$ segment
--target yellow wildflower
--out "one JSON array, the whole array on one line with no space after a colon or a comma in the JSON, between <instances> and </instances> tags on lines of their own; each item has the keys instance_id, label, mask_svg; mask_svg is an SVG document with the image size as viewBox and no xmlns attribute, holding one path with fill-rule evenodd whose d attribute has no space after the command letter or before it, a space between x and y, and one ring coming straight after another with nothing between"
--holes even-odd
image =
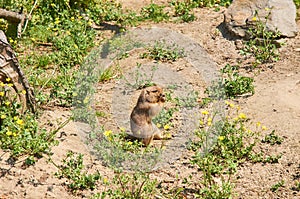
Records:
<instances>
[{"instance_id":1,"label":"yellow wildflower","mask_svg":"<svg viewBox=\"0 0 300 199\"><path fill-rule=\"evenodd\" d=\"M22 92L21 90L22 94L26 95L24 94L26 94L26 90L22 90Z\"/></svg>"},{"instance_id":2,"label":"yellow wildflower","mask_svg":"<svg viewBox=\"0 0 300 199\"><path fill-rule=\"evenodd\" d=\"M236 107L235 106L234 104L229 102L230 101L225 101L226 105L227 105L232 108Z\"/></svg>"},{"instance_id":3,"label":"yellow wildflower","mask_svg":"<svg viewBox=\"0 0 300 199\"><path fill-rule=\"evenodd\" d=\"M212 122L212 118L210 116L207 120L208 122Z\"/></svg>"},{"instance_id":4,"label":"yellow wildflower","mask_svg":"<svg viewBox=\"0 0 300 199\"><path fill-rule=\"evenodd\" d=\"M19 117L15 116L13 118L15 121L19 119L17 118Z\"/></svg>"},{"instance_id":5,"label":"yellow wildflower","mask_svg":"<svg viewBox=\"0 0 300 199\"><path fill-rule=\"evenodd\" d=\"M245 114L244 113L240 113L238 117L240 119L246 119L247 118Z\"/></svg>"},{"instance_id":6,"label":"yellow wildflower","mask_svg":"<svg viewBox=\"0 0 300 199\"><path fill-rule=\"evenodd\" d=\"M221 141L222 141L226 138L224 136L220 136L217 138Z\"/></svg>"},{"instance_id":7,"label":"yellow wildflower","mask_svg":"<svg viewBox=\"0 0 300 199\"><path fill-rule=\"evenodd\" d=\"M6 82L10 82L11 80L11 78L6 78Z\"/></svg>"},{"instance_id":8,"label":"yellow wildflower","mask_svg":"<svg viewBox=\"0 0 300 199\"><path fill-rule=\"evenodd\" d=\"M5 104L7 106L9 106L11 103L8 101L6 101Z\"/></svg>"},{"instance_id":9,"label":"yellow wildflower","mask_svg":"<svg viewBox=\"0 0 300 199\"><path fill-rule=\"evenodd\" d=\"M203 120L199 120L199 123L202 127L204 125L204 121Z\"/></svg>"},{"instance_id":10,"label":"yellow wildflower","mask_svg":"<svg viewBox=\"0 0 300 199\"><path fill-rule=\"evenodd\" d=\"M89 102L89 98L87 96L83 101L84 104L87 104Z\"/></svg>"},{"instance_id":11,"label":"yellow wildflower","mask_svg":"<svg viewBox=\"0 0 300 199\"><path fill-rule=\"evenodd\" d=\"M1 80L0 83L0 87L4 87L5 85Z\"/></svg>"},{"instance_id":12,"label":"yellow wildflower","mask_svg":"<svg viewBox=\"0 0 300 199\"><path fill-rule=\"evenodd\" d=\"M259 123L258 121L256 124L257 127L260 127L261 125L260 121Z\"/></svg>"},{"instance_id":13,"label":"yellow wildflower","mask_svg":"<svg viewBox=\"0 0 300 199\"><path fill-rule=\"evenodd\" d=\"M4 96L5 93L2 91L0 92L0 96Z\"/></svg>"},{"instance_id":14,"label":"yellow wildflower","mask_svg":"<svg viewBox=\"0 0 300 199\"><path fill-rule=\"evenodd\" d=\"M8 83L7 85L8 87L12 87L14 85L12 83Z\"/></svg>"},{"instance_id":15,"label":"yellow wildflower","mask_svg":"<svg viewBox=\"0 0 300 199\"><path fill-rule=\"evenodd\" d=\"M125 132L127 130L123 127L120 127L121 132Z\"/></svg>"},{"instance_id":16,"label":"yellow wildflower","mask_svg":"<svg viewBox=\"0 0 300 199\"><path fill-rule=\"evenodd\" d=\"M3 114L2 116L1 114L1 119L5 119L6 117L7 116Z\"/></svg>"},{"instance_id":17,"label":"yellow wildflower","mask_svg":"<svg viewBox=\"0 0 300 199\"><path fill-rule=\"evenodd\" d=\"M23 120L19 119L15 122L19 125L23 125L24 124Z\"/></svg>"},{"instance_id":18,"label":"yellow wildflower","mask_svg":"<svg viewBox=\"0 0 300 199\"><path fill-rule=\"evenodd\" d=\"M211 126L212 124L211 120L210 122L209 120L207 123L208 126Z\"/></svg>"},{"instance_id":19,"label":"yellow wildflower","mask_svg":"<svg viewBox=\"0 0 300 199\"><path fill-rule=\"evenodd\" d=\"M12 132L8 130L6 133L7 136L11 136L12 134Z\"/></svg>"},{"instance_id":20,"label":"yellow wildflower","mask_svg":"<svg viewBox=\"0 0 300 199\"><path fill-rule=\"evenodd\" d=\"M254 16L252 19L252 21L257 21L257 17Z\"/></svg>"},{"instance_id":21,"label":"yellow wildflower","mask_svg":"<svg viewBox=\"0 0 300 199\"><path fill-rule=\"evenodd\" d=\"M265 7L265 11L269 11L270 9L271 8Z\"/></svg>"},{"instance_id":22,"label":"yellow wildflower","mask_svg":"<svg viewBox=\"0 0 300 199\"><path fill-rule=\"evenodd\" d=\"M172 138L172 134L171 133L167 133L163 136L167 139L171 139Z\"/></svg>"},{"instance_id":23,"label":"yellow wildflower","mask_svg":"<svg viewBox=\"0 0 300 199\"><path fill-rule=\"evenodd\" d=\"M204 110L200 112L204 115L208 115L210 113L206 110Z\"/></svg>"},{"instance_id":24,"label":"yellow wildflower","mask_svg":"<svg viewBox=\"0 0 300 199\"><path fill-rule=\"evenodd\" d=\"M128 141L127 143L128 145L132 145L134 143L132 141Z\"/></svg>"},{"instance_id":25,"label":"yellow wildflower","mask_svg":"<svg viewBox=\"0 0 300 199\"><path fill-rule=\"evenodd\" d=\"M106 131L105 130L104 134L107 138L108 137L112 134L112 131L110 130Z\"/></svg>"},{"instance_id":26,"label":"yellow wildflower","mask_svg":"<svg viewBox=\"0 0 300 199\"><path fill-rule=\"evenodd\" d=\"M170 128L170 127L167 123L164 127L164 130L169 130Z\"/></svg>"},{"instance_id":27,"label":"yellow wildflower","mask_svg":"<svg viewBox=\"0 0 300 199\"><path fill-rule=\"evenodd\" d=\"M13 133L13 136L16 137L18 135L15 133Z\"/></svg>"},{"instance_id":28,"label":"yellow wildflower","mask_svg":"<svg viewBox=\"0 0 300 199\"><path fill-rule=\"evenodd\" d=\"M162 125L159 123L158 123L155 125L159 128L161 128Z\"/></svg>"},{"instance_id":29,"label":"yellow wildflower","mask_svg":"<svg viewBox=\"0 0 300 199\"><path fill-rule=\"evenodd\" d=\"M105 176L103 179L103 183L106 184L108 183L108 180Z\"/></svg>"},{"instance_id":30,"label":"yellow wildflower","mask_svg":"<svg viewBox=\"0 0 300 199\"><path fill-rule=\"evenodd\" d=\"M266 126L262 126L262 130L267 130L267 127Z\"/></svg>"}]
</instances>

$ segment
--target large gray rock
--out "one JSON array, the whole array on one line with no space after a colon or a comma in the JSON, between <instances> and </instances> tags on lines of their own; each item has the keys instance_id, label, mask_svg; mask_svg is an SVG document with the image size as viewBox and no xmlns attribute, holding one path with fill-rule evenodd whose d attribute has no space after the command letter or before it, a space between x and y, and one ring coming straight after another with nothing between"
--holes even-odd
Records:
<instances>
[{"instance_id":1,"label":"large gray rock","mask_svg":"<svg viewBox=\"0 0 300 199\"><path fill-rule=\"evenodd\" d=\"M295 37L297 33L296 16L296 7L293 0L233 0L232 4L229 6L224 15L224 23L230 33L237 37L247 38L247 31L255 21L260 20L265 22L267 16L267 21L266 25L269 30L274 32L278 31L281 32L281 35L287 37ZM253 17L258 16L255 18Z\"/></svg>"}]
</instances>

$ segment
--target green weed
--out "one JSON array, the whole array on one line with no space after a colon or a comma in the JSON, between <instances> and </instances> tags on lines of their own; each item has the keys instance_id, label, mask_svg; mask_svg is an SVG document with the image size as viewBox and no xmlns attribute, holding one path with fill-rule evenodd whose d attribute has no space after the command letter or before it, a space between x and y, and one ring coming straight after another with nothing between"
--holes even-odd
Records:
<instances>
[{"instance_id":1,"label":"green weed","mask_svg":"<svg viewBox=\"0 0 300 199\"><path fill-rule=\"evenodd\" d=\"M241 76L238 71L238 69L236 66L232 66L228 64L222 69L221 68L221 72L225 77L223 78L223 82L226 95L229 98L233 98L238 96L241 95L249 93L252 95L254 94L254 87L253 83L254 79L249 77Z\"/></svg>"},{"instance_id":2,"label":"green weed","mask_svg":"<svg viewBox=\"0 0 300 199\"><path fill-rule=\"evenodd\" d=\"M155 67L154 65L151 69L150 75L149 76L149 72L142 72L141 67L142 69L142 67L141 63L136 63L137 65L136 69L133 74L134 79L134 83L130 83L124 76L124 78L127 83L127 85L131 87L136 89L140 89L151 86L155 85L155 83L153 83L153 80L154 74L157 69L156 65Z\"/></svg>"},{"instance_id":3,"label":"green weed","mask_svg":"<svg viewBox=\"0 0 300 199\"><path fill-rule=\"evenodd\" d=\"M152 3L147 6L143 7L141 11L141 15L143 16L143 19L150 20L154 21L154 22L158 23L162 21L168 20L169 18L169 17L168 13L164 12L164 10L165 6L162 6Z\"/></svg>"},{"instance_id":4,"label":"green weed","mask_svg":"<svg viewBox=\"0 0 300 199\"><path fill-rule=\"evenodd\" d=\"M189 147L191 150L195 151L195 156L193 156L192 163L197 165L203 174L203 178L198 182L200 188L195 197L204 198L228 198L232 197L233 191L232 189L234 185L229 181L237 171L238 167L246 161L257 162L252 157L258 157L262 158L258 162L263 162L277 163L281 155L266 156L261 153L255 153L253 148L258 142L259 131L264 130L266 127L260 127L257 131L252 131L246 127L249 119L245 114L239 112L239 107L235 106L233 103L226 101L226 105L229 110L227 116L220 121L214 123L214 115L205 110L201 112L202 116L199 122L199 127L195 132L197 139L192 142ZM222 184L216 183L215 179L219 179ZM216 139L212 138L217 135Z\"/></svg>"},{"instance_id":5,"label":"green weed","mask_svg":"<svg viewBox=\"0 0 300 199\"><path fill-rule=\"evenodd\" d=\"M131 199L150 198L154 198L154 193L155 195L157 182L156 180L151 180L149 176L151 174L142 172L126 173L119 173L117 172L111 182L109 182L107 178L104 178L103 181L107 188L104 192L100 193L97 194L93 196L94 199L99 198L105 198L118 199L122 198Z\"/></svg>"},{"instance_id":6,"label":"green weed","mask_svg":"<svg viewBox=\"0 0 300 199\"><path fill-rule=\"evenodd\" d=\"M188 1L175 1L171 2L171 5L174 6L175 12L175 17L179 17L182 21L187 22L194 21L196 18L194 14L192 12L193 4L192 4Z\"/></svg>"},{"instance_id":7,"label":"green weed","mask_svg":"<svg viewBox=\"0 0 300 199\"><path fill-rule=\"evenodd\" d=\"M54 174L56 176L61 179L61 178L65 178L68 180L67 185L69 189L73 192L75 192L78 190L90 189L91 190L95 189L96 185L96 183L101 177L100 173L98 171L94 174L89 174L88 175L86 171L83 171L84 167L83 162L83 155L78 153L77 157L73 152L69 151L66 156L67 157L62 160L62 165L56 165L52 160L52 163L60 170Z\"/></svg>"},{"instance_id":8,"label":"green weed","mask_svg":"<svg viewBox=\"0 0 300 199\"><path fill-rule=\"evenodd\" d=\"M184 57L184 51L183 49L179 49L175 44L171 45L173 46L167 45L165 41L155 42L154 46L148 47L147 50L149 52L144 53L139 56L142 58L148 58L163 62L174 61L178 60L180 58Z\"/></svg>"},{"instance_id":9,"label":"green weed","mask_svg":"<svg viewBox=\"0 0 300 199\"><path fill-rule=\"evenodd\" d=\"M271 12L264 18L266 19L260 19L257 12L256 13L252 20L254 24L253 27L248 30L249 38L249 40L244 42L244 48L245 49L241 50L241 54L245 55L249 54L255 57L256 62L254 63L254 67L255 66L262 63L267 63L271 62L278 61L280 56L279 55L275 40L281 35L278 31L274 33L274 32L268 30L266 25Z\"/></svg>"},{"instance_id":10,"label":"green weed","mask_svg":"<svg viewBox=\"0 0 300 199\"><path fill-rule=\"evenodd\" d=\"M6 150L10 153L11 158L16 159L21 156L26 156L25 164L34 164L37 158L41 158L44 154L50 154L51 150L51 147L57 144L55 137L57 130L50 132L48 132L44 129L39 128L37 119L35 115L30 112L26 112L22 113L22 106L18 101L16 96L11 91L13 85L8 78L6 83L0 81L0 148ZM27 92L23 91L17 95L25 95Z\"/></svg>"},{"instance_id":11,"label":"green weed","mask_svg":"<svg viewBox=\"0 0 300 199\"><path fill-rule=\"evenodd\" d=\"M283 187L285 182L283 181L285 180L282 180L273 185L272 186L270 190L273 192L277 192L280 187Z\"/></svg>"},{"instance_id":12,"label":"green weed","mask_svg":"<svg viewBox=\"0 0 300 199\"><path fill-rule=\"evenodd\" d=\"M278 144L278 145L282 143L283 142L283 138L282 138L275 134L275 131L272 131L270 134L266 135L264 139L262 139L262 143L270 143L268 144L273 145Z\"/></svg>"}]
</instances>

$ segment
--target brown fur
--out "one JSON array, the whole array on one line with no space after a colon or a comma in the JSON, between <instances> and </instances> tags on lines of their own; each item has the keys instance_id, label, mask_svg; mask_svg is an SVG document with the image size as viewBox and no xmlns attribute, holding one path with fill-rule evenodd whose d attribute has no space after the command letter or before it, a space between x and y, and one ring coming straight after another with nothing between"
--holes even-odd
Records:
<instances>
[{"instance_id":1,"label":"brown fur","mask_svg":"<svg viewBox=\"0 0 300 199\"><path fill-rule=\"evenodd\" d=\"M144 145L148 146L154 138L157 139L161 139L162 137L160 130L158 129L152 121L153 117L157 115L161 110L165 101L165 96L161 87L157 86L153 86L143 89L138 99L137 103L132 112L130 118L131 131L132 131L134 137L142 139Z\"/></svg>"}]
</instances>

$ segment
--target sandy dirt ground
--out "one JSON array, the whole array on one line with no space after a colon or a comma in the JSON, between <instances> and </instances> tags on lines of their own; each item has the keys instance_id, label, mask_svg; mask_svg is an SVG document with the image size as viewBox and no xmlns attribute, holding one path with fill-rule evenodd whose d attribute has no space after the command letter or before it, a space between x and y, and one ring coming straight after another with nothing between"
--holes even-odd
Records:
<instances>
[{"instance_id":1,"label":"sandy dirt ground","mask_svg":"<svg viewBox=\"0 0 300 199\"><path fill-rule=\"evenodd\" d=\"M300 180L300 87L300 35L295 38L288 39L285 44L280 50L281 58L279 62L263 65L255 70L255 94L249 97L236 99L235 103L239 104L244 112L255 122L259 121L270 129L275 129L277 134L284 138L283 144L272 147L266 147L258 149L271 155L281 153L282 157L277 164L248 163L239 168L234 190L237 194L234 198L300 198L300 193L291 189L295 183ZM12 167L6 161L8 157L6 153L0 152L0 198L26 198L30 199L47 198L87 198L103 189L100 184L94 191L83 191L76 195L69 192L64 185L65 180L56 178L54 174L58 169L47 161L47 157L40 159L35 165L25 169L18 163ZM212 61L216 63L218 68L222 68L228 63L234 65L240 60L245 67L248 61L243 59L233 41L226 39L222 33L220 25L223 21L223 9L217 12L212 9L203 8L195 11L198 20L190 23L144 23L138 27L159 27L173 30L188 37L202 46ZM87 167L89 172L99 170L102 176L111 177L113 173L109 168L102 166L100 161L89 153L89 147L83 142L84 136L81 132L89 128L81 124L71 122L57 134L59 141L59 145L53 148L53 161L59 163L68 150L84 154L84 163ZM151 178L156 178L162 182L161 186L167 190L181 184L183 179L192 174L195 181L198 176L196 167L187 166L189 154L183 152L180 157L170 165L160 168L151 174ZM99 84L97 88L99 103L96 108L108 114L105 118L100 119L100 123L104 123L109 128L116 128L110 117L113 90L115 82L111 81L104 84ZM53 120L52 128L58 127L56 120L64 121L70 115L69 111L58 108L54 110L45 110L41 119L41 123ZM151 1L138 1L134 3L125 0L120 2L127 8L138 10ZM275 193L270 191L270 187L282 179L286 183ZM202 80L190 82L197 84L199 89L203 88ZM186 62L180 61L171 67L177 68ZM107 30L104 35L112 36L114 32ZM136 61L132 58L126 62ZM300 20L298 26L300 30Z\"/></svg>"}]
</instances>

